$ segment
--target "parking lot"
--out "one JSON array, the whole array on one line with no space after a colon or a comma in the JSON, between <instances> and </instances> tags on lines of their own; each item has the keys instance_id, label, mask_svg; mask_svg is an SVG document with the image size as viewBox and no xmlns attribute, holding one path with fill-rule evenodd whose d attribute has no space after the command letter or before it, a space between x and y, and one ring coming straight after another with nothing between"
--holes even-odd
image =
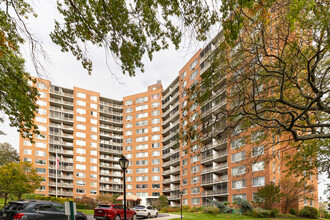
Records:
<instances>
[{"instance_id":1,"label":"parking lot","mask_svg":"<svg viewBox=\"0 0 330 220\"><path fill-rule=\"evenodd\" d=\"M157 218L153 218L151 219L163 220L167 220L181 217L179 215L169 214L159 213L159 217ZM86 215L88 216L88 220L95 220L93 217L93 215ZM144 219L142 218L137 218L140 219Z\"/></svg>"}]
</instances>

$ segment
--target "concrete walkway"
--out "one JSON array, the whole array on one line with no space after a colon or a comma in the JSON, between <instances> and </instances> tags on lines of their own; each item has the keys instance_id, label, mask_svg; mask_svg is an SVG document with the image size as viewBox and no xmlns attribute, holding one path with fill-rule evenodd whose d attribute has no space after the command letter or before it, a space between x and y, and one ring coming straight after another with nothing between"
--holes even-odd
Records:
<instances>
[{"instance_id":1,"label":"concrete walkway","mask_svg":"<svg viewBox=\"0 0 330 220\"><path fill-rule=\"evenodd\" d=\"M159 217L157 218L153 218L151 219L160 220L168 220L178 218L180 218L180 215L172 214L163 213L159 213ZM93 217L93 215L87 215L88 219L89 220L96 220ZM143 218L139 218L137 219L141 219Z\"/></svg>"}]
</instances>

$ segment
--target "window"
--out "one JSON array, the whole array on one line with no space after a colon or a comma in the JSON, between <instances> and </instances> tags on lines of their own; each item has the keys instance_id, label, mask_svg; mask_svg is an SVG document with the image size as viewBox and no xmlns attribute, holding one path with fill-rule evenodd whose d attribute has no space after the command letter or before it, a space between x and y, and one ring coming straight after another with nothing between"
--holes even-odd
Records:
<instances>
[{"instance_id":1,"label":"window","mask_svg":"<svg viewBox=\"0 0 330 220\"><path fill-rule=\"evenodd\" d=\"M159 167L155 167L153 168L152 169L152 173L159 173L160 172L160 168Z\"/></svg>"},{"instance_id":2,"label":"window","mask_svg":"<svg viewBox=\"0 0 330 220\"><path fill-rule=\"evenodd\" d=\"M140 121L136 122L136 126L143 126L148 125L148 120L143 120L145 121Z\"/></svg>"},{"instance_id":3,"label":"window","mask_svg":"<svg viewBox=\"0 0 330 220\"><path fill-rule=\"evenodd\" d=\"M42 117L36 117L35 120L40 123L46 123L47 121L47 119Z\"/></svg>"},{"instance_id":4,"label":"window","mask_svg":"<svg viewBox=\"0 0 330 220\"><path fill-rule=\"evenodd\" d=\"M76 136L82 138L86 138L86 134L81 132L76 132Z\"/></svg>"},{"instance_id":5,"label":"window","mask_svg":"<svg viewBox=\"0 0 330 220\"><path fill-rule=\"evenodd\" d=\"M142 113L136 114L136 119L139 119L148 117L148 112L146 112Z\"/></svg>"},{"instance_id":6,"label":"window","mask_svg":"<svg viewBox=\"0 0 330 220\"><path fill-rule=\"evenodd\" d=\"M186 75L186 71L184 71L181 76L181 81Z\"/></svg>"},{"instance_id":7,"label":"window","mask_svg":"<svg viewBox=\"0 0 330 220\"><path fill-rule=\"evenodd\" d=\"M30 141L26 140L24 140L23 143L23 145L28 146L32 146L32 143Z\"/></svg>"},{"instance_id":8,"label":"window","mask_svg":"<svg viewBox=\"0 0 330 220\"><path fill-rule=\"evenodd\" d=\"M35 153L36 157L37 156L45 157L46 156L46 152L44 151L40 151L36 150Z\"/></svg>"},{"instance_id":9,"label":"window","mask_svg":"<svg viewBox=\"0 0 330 220\"><path fill-rule=\"evenodd\" d=\"M37 142L35 143L36 147L41 148L46 148L46 143Z\"/></svg>"},{"instance_id":10,"label":"window","mask_svg":"<svg viewBox=\"0 0 330 220\"><path fill-rule=\"evenodd\" d=\"M160 176L152 176L152 181L160 181Z\"/></svg>"},{"instance_id":11,"label":"window","mask_svg":"<svg viewBox=\"0 0 330 220\"><path fill-rule=\"evenodd\" d=\"M236 140L232 141L231 146L232 149L238 148L244 145L245 145L245 138L243 137L241 138L240 138Z\"/></svg>"},{"instance_id":12,"label":"window","mask_svg":"<svg viewBox=\"0 0 330 220\"><path fill-rule=\"evenodd\" d=\"M160 164L160 159L153 159L152 162L153 166L154 165Z\"/></svg>"},{"instance_id":13,"label":"window","mask_svg":"<svg viewBox=\"0 0 330 220\"><path fill-rule=\"evenodd\" d=\"M136 168L136 173L148 173L148 168L138 168L137 170Z\"/></svg>"},{"instance_id":14,"label":"window","mask_svg":"<svg viewBox=\"0 0 330 220\"><path fill-rule=\"evenodd\" d=\"M81 180L77 180L76 183L76 185L81 186L85 186L86 185L86 181Z\"/></svg>"},{"instance_id":15,"label":"window","mask_svg":"<svg viewBox=\"0 0 330 220\"><path fill-rule=\"evenodd\" d=\"M97 96L90 96L90 100L97 102Z\"/></svg>"},{"instance_id":16,"label":"window","mask_svg":"<svg viewBox=\"0 0 330 220\"><path fill-rule=\"evenodd\" d=\"M237 162L243 160L244 160L246 155L245 156L245 151L240 152L235 154L232 154L232 162Z\"/></svg>"},{"instance_id":17,"label":"window","mask_svg":"<svg viewBox=\"0 0 330 220\"><path fill-rule=\"evenodd\" d=\"M160 184L152 184L152 189L160 189Z\"/></svg>"},{"instance_id":18,"label":"window","mask_svg":"<svg viewBox=\"0 0 330 220\"><path fill-rule=\"evenodd\" d=\"M97 132L97 127L90 127L90 130L93 132Z\"/></svg>"},{"instance_id":19,"label":"window","mask_svg":"<svg viewBox=\"0 0 330 220\"><path fill-rule=\"evenodd\" d=\"M76 156L76 161L81 162L86 162L86 158L81 156Z\"/></svg>"},{"instance_id":20,"label":"window","mask_svg":"<svg viewBox=\"0 0 330 220\"><path fill-rule=\"evenodd\" d=\"M183 179L182 181L182 185L187 185L188 182L187 179Z\"/></svg>"},{"instance_id":21,"label":"window","mask_svg":"<svg viewBox=\"0 0 330 220\"><path fill-rule=\"evenodd\" d=\"M235 201L236 201L237 198L240 198L246 200L246 194L237 194L232 196L234 202Z\"/></svg>"},{"instance_id":22,"label":"window","mask_svg":"<svg viewBox=\"0 0 330 220\"><path fill-rule=\"evenodd\" d=\"M246 180L236 180L238 181L233 181L232 184L232 189L237 189L246 188Z\"/></svg>"},{"instance_id":23,"label":"window","mask_svg":"<svg viewBox=\"0 0 330 220\"><path fill-rule=\"evenodd\" d=\"M199 176L195 176L197 177L192 177L191 179L191 183L194 184L198 183L199 181Z\"/></svg>"},{"instance_id":24,"label":"window","mask_svg":"<svg viewBox=\"0 0 330 220\"><path fill-rule=\"evenodd\" d=\"M42 106L47 106L47 102L41 100L37 100L36 103L37 105Z\"/></svg>"},{"instance_id":25,"label":"window","mask_svg":"<svg viewBox=\"0 0 330 220\"><path fill-rule=\"evenodd\" d=\"M160 143L152 143L152 148L159 148L160 147Z\"/></svg>"},{"instance_id":26,"label":"window","mask_svg":"<svg viewBox=\"0 0 330 220\"><path fill-rule=\"evenodd\" d=\"M191 81L195 79L198 74L198 69L196 70L191 74L190 79Z\"/></svg>"},{"instance_id":27,"label":"window","mask_svg":"<svg viewBox=\"0 0 330 220\"><path fill-rule=\"evenodd\" d=\"M148 149L148 144L139 144L141 145L136 145L136 150L141 150Z\"/></svg>"},{"instance_id":28,"label":"window","mask_svg":"<svg viewBox=\"0 0 330 220\"><path fill-rule=\"evenodd\" d=\"M78 140L76 140L76 145L81 146L86 146L86 141Z\"/></svg>"},{"instance_id":29,"label":"window","mask_svg":"<svg viewBox=\"0 0 330 220\"><path fill-rule=\"evenodd\" d=\"M132 123L126 123L125 126L127 128L132 128Z\"/></svg>"},{"instance_id":30,"label":"window","mask_svg":"<svg viewBox=\"0 0 330 220\"><path fill-rule=\"evenodd\" d=\"M86 122L86 118L84 117L77 116L76 119L77 121L82 122Z\"/></svg>"},{"instance_id":31,"label":"window","mask_svg":"<svg viewBox=\"0 0 330 220\"><path fill-rule=\"evenodd\" d=\"M86 130L86 126L81 124L77 124L76 127L76 128L82 130Z\"/></svg>"},{"instance_id":32,"label":"window","mask_svg":"<svg viewBox=\"0 0 330 220\"><path fill-rule=\"evenodd\" d=\"M160 103L159 102L155 102L151 104L151 108L156 108L160 106Z\"/></svg>"},{"instance_id":33,"label":"window","mask_svg":"<svg viewBox=\"0 0 330 220\"><path fill-rule=\"evenodd\" d=\"M191 201L192 205L196 205L200 204L200 198L192 198Z\"/></svg>"},{"instance_id":34,"label":"window","mask_svg":"<svg viewBox=\"0 0 330 220\"><path fill-rule=\"evenodd\" d=\"M86 110L84 109L77 108L76 111L77 113L85 115L86 114Z\"/></svg>"},{"instance_id":35,"label":"window","mask_svg":"<svg viewBox=\"0 0 330 220\"><path fill-rule=\"evenodd\" d=\"M159 94L155 94L151 96L152 101L153 100L156 100L160 98L160 95Z\"/></svg>"},{"instance_id":36,"label":"window","mask_svg":"<svg viewBox=\"0 0 330 220\"><path fill-rule=\"evenodd\" d=\"M85 173L77 172L76 175L76 177L83 178L87 177L86 176L86 174Z\"/></svg>"},{"instance_id":37,"label":"window","mask_svg":"<svg viewBox=\"0 0 330 220\"><path fill-rule=\"evenodd\" d=\"M47 85L46 85L42 83L36 83L36 87L40 89L46 90L47 89Z\"/></svg>"},{"instance_id":38,"label":"window","mask_svg":"<svg viewBox=\"0 0 330 220\"><path fill-rule=\"evenodd\" d=\"M232 176L241 175L241 174L245 174L246 170L246 166L240 166L232 168Z\"/></svg>"},{"instance_id":39,"label":"window","mask_svg":"<svg viewBox=\"0 0 330 220\"><path fill-rule=\"evenodd\" d=\"M254 187L259 186L264 186L265 184L265 177L264 176L262 177L257 177L253 178L253 185Z\"/></svg>"},{"instance_id":40,"label":"window","mask_svg":"<svg viewBox=\"0 0 330 220\"><path fill-rule=\"evenodd\" d=\"M23 149L23 154L30 155L32 154L32 150L30 149Z\"/></svg>"},{"instance_id":41,"label":"window","mask_svg":"<svg viewBox=\"0 0 330 220\"><path fill-rule=\"evenodd\" d=\"M199 155L194 155L196 156L191 157L191 163L193 163L199 161Z\"/></svg>"},{"instance_id":42,"label":"window","mask_svg":"<svg viewBox=\"0 0 330 220\"><path fill-rule=\"evenodd\" d=\"M148 101L148 97L141 97L136 99L136 103L142 103Z\"/></svg>"},{"instance_id":43,"label":"window","mask_svg":"<svg viewBox=\"0 0 330 220\"><path fill-rule=\"evenodd\" d=\"M158 156L160 156L160 151L153 151L152 154L153 157Z\"/></svg>"},{"instance_id":44,"label":"window","mask_svg":"<svg viewBox=\"0 0 330 220\"><path fill-rule=\"evenodd\" d=\"M184 159L182 162L182 164L183 166L188 164L188 159Z\"/></svg>"},{"instance_id":45,"label":"window","mask_svg":"<svg viewBox=\"0 0 330 220\"><path fill-rule=\"evenodd\" d=\"M187 169L183 169L182 172L183 177L185 175L187 175Z\"/></svg>"},{"instance_id":46,"label":"window","mask_svg":"<svg viewBox=\"0 0 330 220\"><path fill-rule=\"evenodd\" d=\"M90 171L95 172L97 172L97 166L90 166Z\"/></svg>"},{"instance_id":47,"label":"window","mask_svg":"<svg viewBox=\"0 0 330 220\"><path fill-rule=\"evenodd\" d=\"M160 114L160 110L156 110L151 112L151 116L158 116Z\"/></svg>"},{"instance_id":48,"label":"window","mask_svg":"<svg viewBox=\"0 0 330 220\"><path fill-rule=\"evenodd\" d=\"M259 171L264 170L264 161L260 161L255 163L252 165L252 172L256 172Z\"/></svg>"},{"instance_id":49,"label":"window","mask_svg":"<svg viewBox=\"0 0 330 220\"><path fill-rule=\"evenodd\" d=\"M42 115L46 115L47 114L47 110L45 109L43 109L39 108L38 110L38 114Z\"/></svg>"},{"instance_id":50,"label":"window","mask_svg":"<svg viewBox=\"0 0 330 220\"><path fill-rule=\"evenodd\" d=\"M200 193L200 188L198 187L193 187L192 189L191 187L191 192L192 194L196 194Z\"/></svg>"},{"instance_id":51,"label":"window","mask_svg":"<svg viewBox=\"0 0 330 220\"><path fill-rule=\"evenodd\" d=\"M91 139L93 140L97 140L97 135L91 135Z\"/></svg>"},{"instance_id":52,"label":"window","mask_svg":"<svg viewBox=\"0 0 330 220\"><path fill-rule=\"evenodd\" d=\"M129 144L132 143L132 138L126 138L125 141L125 143Z\"/></svg>"},{"instance_id":53,"label":"window","mask_svg":"<svg viewBox=\"0 0 330 220\"><path fill-rule=\"evenodd\" d=\"M186 80L182 83L181 88L184 89L187 84L187 81Z\"/></svg>"},{"instance_id":54,"label":"window","mask_svg":"<svg viewBox=\"0 0 330 220\"><path fill-rule=\"evenodd\" d=\"M128 106L133 104L133 101L131 100L127 100L126 102L125 100L125 105Z\"/></svg>"},{"instance_id":55,"label":"window","mask_svg":"<svg viewBox=\"0 0 330 220\"><path fill-rule=\"evenodd\" d=\"M77 105L82 106L86 106L86 102L78 100L76 102Z\"/></svg>"},{"instance_id":56,"label":"window","mask_svg":"<svg viewBox=\"0 0 330 220\"><path fill-rule=\"evenodd\" d=\"M76 191L76 193L81 194L85 194L85 189L81 189L77 188Z\"/></svg>"},{"instance_id":57,"label":"window","mask_svg":"<svg viewBox=\"0 0 330 220\"><path fill-rule=\"evenodd\" d=\"M97 143L93 143L92 141L91 145L92 146L90 147L97 148Z\"/></svg>"},{"instance_id":58,"label":"window","mask_svg":"<svg viewBox=\"0 0 330 220\"><path fill-rule=\"evenodd\" d=\"M199 165L191 167L191 173L195 173L199 172Z\"/></svg>"},{"instance_id":59,"label":"window","mask_svg":"<svg viewBox=\"0 0 330 220\"><path fill-rule=\"evenodd\" d=\"M136 165L148 165L148 160L138 160L137 162L136 160Z\"/></svg>"},{"instance_id":60,"label":"window","mask_svg":"<svg viewBox=\"0 0 330 220\"><path fill-rule=\"evenodd\" d=\"M97 104L91 103L90 106L91 108L96 109L97 109Z\"/></svg>"},{"instance_id":61,"label":"window","mask_svg":"<svg viewBox=\"0 0 330 220\"><path fill-rule=\"evenodd\" d=\"M141 142L148 141L148 136L140 136L142 137L137 137L136 140L136 142Z\"/></svg>"},{"instance_id":62,"label":"window","mask_svg":"<svg viewBox=\"0 0 330 220\"><path fill-rule=\"evenodd\" d=\"M77 97L85 99L86 98L86 94L78 92L76 94Z\"/></svg>"},{"instance_id":63,"label":"window","mask_svg":"<svg viewBox=\"0 0 330 220\"><path fill-rule=\"evenodd\" d=\"M258 141L258 140L262 139L262 138L264 134L264 132L262 131L257 131L253 133L252 132L252 137L251 138L252 142Z\"/></svg>"},{"instance_id":64,"label":"window","mask_svg":"<svg viewBox=\"0 0 330 220\"><path fill-rule=\"evenodd\" d=\"M131 146L126 146L125 149L127 151L132 151L133 147Z\"/></svg>"},{"instance_id":65,"label":"window","mask_svg":"<svg viewBox=\"0 0 330 220\"><path fill-rule=\"evenodd\" d=\"M37 173L41 174L45 174L46 173L46 169L44 168L36 168Z\"/></svg>"},{"instance_id":66,"label":"window","mask_svg":"<svg viewBox=\"0 0 330 220\"><path fill-rule=\"evenodd\" d=\"M252 157L259 156L264 154L264 146L262 145L263 146L254 147L252 150Z\"/></svg>"},{"instance_id":67,"label":"window","mask_svg":"<svg viewBox=\"0 0 330 220\"><path fill-rule=\"evenodd\" d=\"M141 129L136 129L136 134L143 134L148 133L148 128L145 128Z\"/></svg>"},{"instance_id":68,"label":"window","mask_svg":"<svg viewBox=\"0 0 330 220\"><path fill-rule=\"evenodd\" d=\"M97 163L97 158L90 158L90 163L98 164Z\"/></svg>"},{"instance_id":69,"label":"window","mask_svg":"<svg viewBox=\"0 0 330 220\"><path fill-rule=\"evenodd\" d=\"M130 107L125 109L125 113L130 113L134 110L132 109L134 108Z\"/></svg>"},{"instance_id":70,"label":"window","mask_svg":"<svg viewBox=\"0 0 330 220\"><path fill-rule=\"evenodd\" d=\"M76 169L81 170L86 170L86 165L80 164L76 164Z\"/></svg>"},{"instance_id":71,"label":"window","mask_svg":"<svg viewBox=\"0 0 330 220\"><path fill-rule=\"evenodd\" d=\"M197 64L198 66L198 58L195 60L194 60L190 66L190 70L193 70L196 66Z\"/></svg>"},{"instance_id":72,"label":"window","mask_svg":"<svg viewBox=\"0 0 330 220\"><path fill-rule=\"evenodd\" d=\"M148 109L148 104L144 104L146 105L141 105L136 107L136 111L139 111Z\"/></svg>"},{"instance_id":73,"label":"window","mask_svg":"<svg viewBox=\"0 0 330 220\"><path fill-rule=\"evenodd\" d=\"M35 162L35 164L42 165L46 165L46 160L36 159Z\"/></svg>"},{"instance_id":74,"label":"window","mask_svg":"<svg viewBox=\"0 0 330 220\"><path fill-rule=\"evenodd\" d=\"M95 119L91 119L90 122L92 124L97 125L97 120Z\"/></svg>"},{"instance_id":75,"label":"window","mask_svg":"<svg viewBox=\"0 0 330 220\"><path fill-rule=\"evenodd\" d=\"M47 128L44 126L38 125L38 130L41 131L47 131Z\"/></svg>"},{"instance_id":76,"label":"window","mask_svg":"<svg viewBox=\"0 0 330 220\"><path fill-rule=\"evenodd\" d=\"M133 118L133 116L131 115L127 115L129 116L125 116L125 120L128 121L132 120Z\"/></svg>"},{"instance_id":77,"label":"window","mask_svg":"<svg viewBox=\"0 0 330 220\"><path fill-rule=\"evenodd\" d=\"M80 148L76 148L76 153L81 154L86 154L86 149Z\"/></svg>"},{"instance_id":78,"label":"window","mask_svg":"<svg viewBox=\"0 0 330 220\"><path fill-rule=\"evenodd\" d=\"M94 111L89 112L91 113L91 116L96 117L97 117L97 113L98 112Z\"/></svg>"},{"instance_id":79,"label":"window","mask_svg":"<svg viewBox=\"0 0 330 220\"><path fill-rule=\"evenodd\" d=\"M37 139L41 140L45 140L47 136L48 135L42 135L44 136L40 135L37 134L35 137Z\"/></svg>"},{"instance_id":80,"label":"window","mask_svg":"<svg viewBox=\"0 0 330 220\"><path fill-rule=\"evenodd\" d=\"M93 150L91 150L90 153L90 155L97 156L97 151Z\"/></svg>"},{"instance_id":81,"label":"window","mask_svg":"<svg viewBox=\"0 0 330 220\"><path fill-rule=\"evenodd\" d=\"M153 119L151 120L151 124L156 124L160 123L160 119L158 118Z\"/></svg>"},{"instance_id":82,"label":"window","mask_svg":"<svg viewBox=\"0 0 330 220\"><path fill-rule=\"evenodd\" d=\"M152 132L156 132L160 131L160 127L152 127Z\"/></svg>"},{"instance_id":83,"label":"window","mask_svg":"<svg viewBox=\"0 0 330 220\"><path fill-rule=\"evenodd\" d=\"M152 140L156 141L160 139L160 135L152 135Z\"/></svg>"},{"instance_id":84,"label":"window","mask_svg":"<svg viewBox=\"0 0 330 220\"><path fill-rule=\"evenodd\" d=\"M137 176L136 179L136 181L148 181L148 176Z\"/></svg>"}]
</instances>

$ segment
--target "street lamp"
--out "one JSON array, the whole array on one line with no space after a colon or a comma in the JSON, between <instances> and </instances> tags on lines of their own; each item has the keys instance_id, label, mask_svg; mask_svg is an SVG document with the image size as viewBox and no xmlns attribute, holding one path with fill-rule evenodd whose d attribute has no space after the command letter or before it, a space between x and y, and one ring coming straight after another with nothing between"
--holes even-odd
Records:
<instances>
[{"instance_id":1,"label":"street lamp","mask_svg":"<svg viewBox=\"0 0 330 220\"><path fill-rule=\"evenodd\" d=\"M181 198L180 198L181 212L181 220L182 218L182 200L183 192L181 189L179 192Z\"/></svg>"},{"instance_id":2,"label":"street lamp","mask_svg":"<svg viewBox=\"0 0 330 220\"><path fill-rule=\"evenodd\" d=\"M127 158L125 156L121 156L120 160L119 158L119 163L123 171L123 178L124 186L123 184L124 192L124 220L127 220L126 215L126 185L125 176L126 170L128 166L129 162Z\"/></svg>"}]
</instances>

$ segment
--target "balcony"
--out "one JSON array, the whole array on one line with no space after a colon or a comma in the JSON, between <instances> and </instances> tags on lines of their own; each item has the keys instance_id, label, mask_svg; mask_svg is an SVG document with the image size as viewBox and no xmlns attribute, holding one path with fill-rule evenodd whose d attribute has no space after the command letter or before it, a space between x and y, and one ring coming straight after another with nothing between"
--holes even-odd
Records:
<instances>
[{"instance_id":1,"label":"balcony","mask_svg":"<svg viewBox=\"0 0 330 220\"><path fill-rule=\"evenodd\" d=\"M59 191L58 189L57 194L57 195L62 196L73 196L73 192ZM52 195L56 195L56 191L49 191L49 194Z\"/></svg>"},{"instance_id":2,"label":"balcony","mask_svg":"<svg viewBox=\"0 0 330 220\"><path fill-rule=\"evenodd\" d=\"M180 151L180 149L178 148L174 150L173 150L168 153L162 155L162 158L166 158Z\"/></svg>"},{"instance_id":3,"label":"balcony","mask_svg":"<svg viewBox=\"0 0 330 220\"><path fill-rule=\"evenodd\" d=\"M228 180L228 176L226 175L224 176L223 176L219 178L212 179L202 180L201 186L202 184L202 186L205 185L209 185L216 184L224 182L227 182Z\"/></svg>"},{"instance_id":4,"label":"balcony","mask_svg":"<svg viewBox=\"0 0 330 220\"><path fill-rule=\"evenodd\" d=\"M101 172L98 174L104 176L119 177L123 177L123 175L121 173L117 174L119 173L107 172Z\"/></svg>"},{"instance_id":5,"label":"balcony","mask_svg":"<svg viewBox=\"0 0 330 220\"><path fill-rule=\"evenodd\" d=\"M178 125L180 120L178 120L174 122L173 123L172 125L167 127L166 129L162 130L162 134L165 134L166 133L177 125Z\"/></svg>"},{"instance_id":6,"label":"balcony","mask_svg":"<svg viewBox=\"0 0 330 220\"><path fill-rule=\"evenodd\" d=\"M165 162L162 167L165 167L171 165L171 164L180 163L180 158L175 158L177 159L170 159L170 161Z\"/></svg>"},{"instance_id":7,"label":"balcony","mask_svg":"<svg viewBox=\"0 0 330 220\"><path fill-rule=\"evenodd\" d=\"M224 144L227 143L227 138L221 138L221 139L213 143L209 144L202 148L202 152L207 150L215 148Z\"/></svg>"},{"instance_id":8,"label":"balcony","mask_svg":"<svg viewBox=\"0 0 330 220\"><path fill-rule=\"evenodd\" d=\"M116 192L123 192L123 189L119 188L107 187L100 187L99 190L101 191Z\"/></svg>"},{"instance_id":9,"label":"balcony","mask_svg":"<svg viewBox=\"0 0 330 220\"><path fill-rule=\"evenodd\" d=\"M179 135L179 129L177 129L177 130L172 132L164 138L163 137L162 142L166 142L167 141L173 137L177 135Z\"/></svg>"},{"instance_id":10,"label":"balcony","mask_svg":"<svg viewBox=\"0 0 330 220\"><path fill-rule=\"evenodd\" d=\"M176 186L178 187L167 187L163 188L162 192L168 192L173 191L180 190L180 186Z\"/></svg>"},{"instance_id":11,"label":"balcony","mask_svg":"<svg viewBox=\"0 0 330 220\"><path fill-rule=\"evenodd\" d=\"M229 168L228 167L227 161L226 163L222 163L215 166L204 169L201 173L202 174L213 172L219 171L225 169Z\"/></svg>"},{"instance_id":12,"label":"balcony","mask_svg":"<svg viewBox=\"0 0 330 220\"><path fill-rule=\"evenodd\" d=\"M227 100L225 99L223 100L222 100L219 102L215 104L210 108L203 112L202 113L202 117L204 117L208 115L212 112L217 112L217 110L220 110L218 109L227 103Z\"/></svg>"},{"instance_id":13,"label":"balcony","mask_svg":"<svg viewBox=\"0 0 330 220\"><path fill-rule=\"evenodd\" d=\"M66 154L73 155L73 151L71 150L58 149L54 148L49 148L49 152L56 153L56 152L62 154Z\"/></svg>"},{"instance_id":14,"label":"balcony","mask_svg":"<svg viewBox=\"0 0 330 220\"><path fill-rule=\"evenodd\" d=\"M180 165L179 167L173 168L169 170L164 171L162 175L167 175L175 172L180 171Z\"/></svg>"},{"instance_id":15,"label":"balcony","mask_svg":"<svg viewBox=\"0 0 330 220\"><path fill-rule=\"evenodd\" d=\"M64 105L68 105L72 107L74 106L73 102L67 101L61 99L53 98L48 99L51 101L49 102L54 102L55 103Z\"/></svg>"},{"instance_id":16,"label":"balcony","mask_svg":"<svg viewBox=\"0 0 330 220\"><path fill-rule=\"evenodd\" d=\"M72 171L73 173L73 166L59 166L59 170L68 171ZM57 167L55 166L49 166L49 169L57 169Z\"/></svg>"},{"instance_id":17,"label":"balcony","mask_svg":"<svg viewBox=\"0 0 330 220\"><path fill-rule=\"evenodd\" d=\"M100 101L99 104L102 105L103 105L115 108L119 109L123 109L123 106L121 105L116 104L102 101Z\"/></svg>"},{"instance_id":18,"label":"balcony","mask_svg":"<svg viewBox=\"0 0 330 220\"><path fill-rule=\"evenodd\" d=\"M69 188L73 188L73 183L58 183L57 185L58 187ZM53 186L56 187L56 182L53 182L49 183L49 186Z\"/></svg>"},{"instance_id":19,"label":"balcony","mask_svg":"<svg viewBox=\"0 0 330 220\"><path fill-rule=\"evenodd\" d=\"M102 116L100 116L99 119L100 120L112 123L115 123L122 124L123 122L124 121L115 119Z\"/></svg>"},{"instance_id":20,"label":"balcony","mask_svg":"<svg viewBox=\"0 0 330 220\"><path fill-rule=\"evenodd\" d=\"M67 158L63 159L65 158L60 158L60 162L71 163L73 163L73 159L71 158ZM49 157L49 160L56 161L56 157Z\"/></svg>"},{"instance_id":21,"label":"balcony","mask_svg":"<svg viewBox=\"0 0 330 220\"><path fill-rule=\"evenodd\" d=\"M180 198L180 194L174 194L176 195L172 195L168 196L168 200L179 200Z\"/></svg>"},{"instance_id":22,"label":"balcony","mask_svg":"<svg viewBox=\"0 0 330 220\"><path fill-rule=\"evenodd\" d=\"M113 157L101 155L99 158L99 159L104 160L118 162L120 158L121 157Z\"/></svg>"},{"instance_id":23,"label":"balcony","mask_svg":"<svg viewBox=\"0 0 330 220\"><path fill-rule=\"evenodd\" d=\"M163 184L169 183L172 182L176 182L180 181L180 176L176 177L175 177L164 179L163 180Z\"/></svg>"},{"instance_id":24,"label":"balcony","mask_svg":"<svg viewBox=\"0 0 330 220\"><path fill-rule=\"evenodd\" d=\"M171 86L171 90L169 90L167 94L163 96L162 95L162 100L164 100L169 97L169 95L173 94L173 90L174 91L179 88L179 80L175 85ZM170 99L169 101L171 101Z\"/></svg>"},{"instance_id":25,"label":"balcony","mask_svg":"<svg viewBox=\"0 0 330 220\"><path fill-rule=\"evenodd\" d=\"M172 110L176 108L179 104L179 101L177 102L173 105L172 106L172 107L167 110L166 111L162 113L162 116L163 118L167 116L171 111Z\"/></svg>"},{"instance_id":26,"label":"balcony","mask_svg":"<svg viewBox=\"0 0 330 220\"><path fill-rule=\"evenodd\" d=\"M179 93L178 91L175 95L170 98L170 100L165 103L162 107L163 109L167 107L169 104L173 102L173 100L174 100L179 97Z\"/></svg>"},{"instance_id":27,"label":"balcony","mask_svg":"<svg viewBox=\"0 0 330 220\"><path fill-rule=\"evenodd\" d=\"M202 197L211 196L219 196L226 195L228 194L228 190L226 189L218 189L214 190L209 190L202 192Z\"/></svg>"},{"instance_id":28,"label":"balcony","mask_svg":"<svg viewBox=\"0 0 330 220\"><path fill-rule=\"evenodd\" d=\"M57 178L62 179L66 179L73 180L73 175L67 175L59 174L58 173ZM56 174L54 173L49 173L49 177L55 178L56 176Z\"/></svg>"},{"instance_id":29,"label":"balcony","mask_svg":"<svg viewBox=\"0 0 330 220\"><path fill-rule=\"evenodd\" d=\"M74 95L70 93L66 93L60 90L56 90L52 87L51 86L49 91L50 93L59 95L72 98L74 97Z\"/></svg>"},{"instance_id":30,"label":"balcony","mask_svg":"<svg viewBox=\"0 0 330 220\"><path fill-rule=\"evenodd\" d=\"M161 148L163 149L161 150L165 150L174 146L177 145L179 146L179 141L172 141L168 144L167 144Z\"/></svg>"},{"instance_id":31,"label":"balcony","mask_svg":"<svg viewBox=\"0 0 330 220\"><path fill-rule=\"evenodd\" d=\"M179 110L175 111L174 113L170 113L170 117L164 121L162 123L163 126L170 122L172 120L176 117L179 116ZM178 119L179 121L179 118Z\"/></svg>"},{"instance_id":32,"label":"balcony","mask_svg":"<svg viewBox=\"0 0 330 220\"><path fill-rule=\"evenodd\" d=\"M116 154L123 154L123 151L121 150L110 149L108 148L101 147L98 149L102 152L104 152Z\"/></svg>"},{"instance_id":33,"label":"balcony","mask_svg":"<svg viewBox=\"0 0 330 220\"><path fill-rule=\"evenodd\" d=\"M103 124L100 124L99 127L105 129L119 131L123 131L123 128L119 127L111 126Z\"/></svg>"},{"instance_id":34,"label":"balcony","mask_svg":"<svg viewBox=\"0 0 330 220\"><path fill-rule=\"evenodd\" d=\"M228 151L226 150L222 150L224 151L220 151L212 155L206 156L207 157L202 157L201 163L204 163L209 162L213 160L217 160L222 158L223 157L228 156Z\"/></svg>"}]
</instances>

